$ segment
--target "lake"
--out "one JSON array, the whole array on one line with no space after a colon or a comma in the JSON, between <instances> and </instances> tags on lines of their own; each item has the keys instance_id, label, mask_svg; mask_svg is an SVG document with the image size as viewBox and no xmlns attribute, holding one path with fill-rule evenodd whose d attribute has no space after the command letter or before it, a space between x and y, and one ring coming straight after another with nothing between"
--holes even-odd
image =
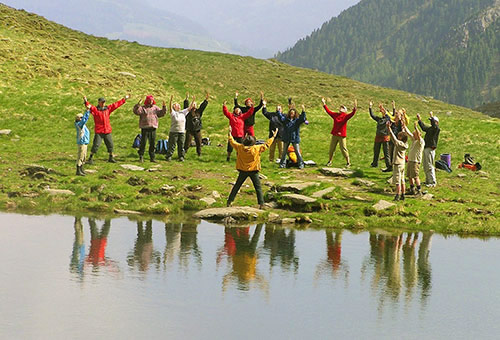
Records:
<instances>
[{"instance_id":1,"label":"lake","mask_svg":"<svg viewBox=\"0 0 500 340\"><path fill-rule=\"evenodd\" d=\"M500 238L465 238L430 233L390 233L383 230L355 232L344 230L290 229L262 224L231 227L205 222L167 223L156 220L136 220L124 217L107 220L96 218L64 216L34 216L0 213L0 256L2 263L0 274L0 339L88 339L94 337L109 339L163 338L176 339L236 339L427 338L498 338L500 313Z\"/></svg>"}]
</instances>

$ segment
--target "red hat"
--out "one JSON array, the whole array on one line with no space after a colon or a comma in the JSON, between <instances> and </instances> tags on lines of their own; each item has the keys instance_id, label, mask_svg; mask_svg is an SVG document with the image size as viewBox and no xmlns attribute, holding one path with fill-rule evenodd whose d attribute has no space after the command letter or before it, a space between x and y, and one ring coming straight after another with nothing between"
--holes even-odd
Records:
<instances>
[{"instance_id":1,"label":"red hat","mask_svg":"<svg viewBox=\"0 0 500 340\"><path fill-rule=\"evenodd\" d=\"M144 105L147 106L153 105L156 104L156 103L153 96L152 95L148 95L145 100Z\"/></svg>"}]
</instances>

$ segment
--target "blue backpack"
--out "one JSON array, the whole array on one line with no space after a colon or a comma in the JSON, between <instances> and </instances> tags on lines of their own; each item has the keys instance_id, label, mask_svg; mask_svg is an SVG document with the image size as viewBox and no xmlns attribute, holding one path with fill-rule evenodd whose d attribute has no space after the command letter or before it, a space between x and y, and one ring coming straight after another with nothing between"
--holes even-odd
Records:
<instances>
[{"instance_id":1,"label":"blue backpack","mask_svg":"<svg viewBox=\"0 0 500 340\"><path fill-rule=\"evenodd\" d=\"M155 153L158 154L166 154L168 147L168 140L164 140L160 139L159 141L158 139L155 149Z\"/></svg>"},{"instance_id":2,"label":"blue backpack","mask_svg":"<svg viewBox=\"0 0 500 340\"><path fill-rule=\"evenodd\" d=\"M142 136L141 134L138 134L134 139L132 146L134 148L139 148Z\"/></svg>"}]
</instances>

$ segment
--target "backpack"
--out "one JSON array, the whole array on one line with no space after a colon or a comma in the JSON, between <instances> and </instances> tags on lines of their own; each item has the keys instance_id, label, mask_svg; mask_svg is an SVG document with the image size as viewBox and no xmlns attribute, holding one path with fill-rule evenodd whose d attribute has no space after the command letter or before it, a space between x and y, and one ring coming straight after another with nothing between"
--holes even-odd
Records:
<instances>
[{"instance_id":1,"label":"backpack","mask_svg":"<svg viewBox=\"0 0 500 340\"><path fill-rule=\"evenodd\" d=\"M160 139L159 141L158 139L155 149L155 153L158 154L166 154L168 147L168 140L164 140Z\"/></svg>"},{"instance_id":2,"label":"backpack","mask_svg":"<svg viewBox=\"0 0 500 340\"><path fill-rule=\"evenodd\" d=\"M132 146L134 148L139 148L141 141L142 136L141 134L137 134L137 135L134 139Z\"/></svg>"},{"instance_id":3,"label":"backpack","mask_svg":"<svg viewBox=\"0 0 500 340\"><path fill-rule=\"evenodd\" d=\"M442 160L439 160L435 161L435 167L438 169L444 170L449 173L453 172L452 171L448 166L447 162L446 162Z\"/></svg>"}]
</instances>

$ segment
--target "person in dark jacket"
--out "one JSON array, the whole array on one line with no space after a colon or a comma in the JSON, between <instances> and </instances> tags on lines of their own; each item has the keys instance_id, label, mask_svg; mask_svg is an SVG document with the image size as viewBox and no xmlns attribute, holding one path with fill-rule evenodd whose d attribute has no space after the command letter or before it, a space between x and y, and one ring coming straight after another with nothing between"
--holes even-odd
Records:
<instances>
[{"instance_id":1,"label":"person in dark jacket","mask_svg":"<svg viewBox=\"0 0 500 340\"><path fill-rule=\"evenodd\" d=\"M267 104L266 100L263 100L263 104L262 113L269 121L269 138L274 135L274 131L278 128L278 132L274 140L269 149L269 160L274 163L274 158L276 146L278 146L278 150L280 157L283 152L283 144L282 140L284 131L283 130L284 128L279 116L279 114L282 114L282 108L280 104L276 108L276 112L271 112L267 111L266 104Z\"/></svg>"},{"instance_id":2,"label":"person in dark jacket","mask_svg":"<svg viewBox=\"0 0 500 340\"><path fill-rule=\"evenodd\" d=\"M421 115L417 114L418 123L421 129L426 133L424 138L425 144L423 155L423 166L426 177L425 183L427 187L434 187L437 183L435 172L435 151L437 147L440 130L439 125L439 121L438 117L434 116L432 110L429 114L430 115L429 119L431 124L430 126L424 124L421 119Z\"/></svg>"},{"instance_id":3,"label":"person in dark jacket","mask_svg":"<svg viewBox=\"0 0 500 340\"><path fill-rule=\"evenodd\" d=\"M302 158L299 145L300 143L300 125L306 121L306 116L305 107L306 106L302 105L302 112L300 116L298 116L296 109L290 109L286 116L281 113L279 114L280 120L284 126L283 141L283 150L280 161L279 168L285 168L286 166L287 151L290 144L292 144L296 153L299 166L299 170L304 168L304 162Z\"/></svg>"},{"instance_id":4,"label":"person in dark jacket","mask_svg":"<svg viewBox=\"0 0 500 340\"><path fill-rule=\"evenodd\" d=\"M186 117L186 137L184 145L185 154L190 146L192 139L194 138L196 145L197 156L201 156L201 151L202 139L201 135L202 123L202 115L208 104L209 94L207 91L205 99L201 104L200 107L197 107L197 103L194 101L192 107ZM184 109L188 108L189 104L188 95L186 95L186 99L184 101Z\"/></svg>"},{"instance_id":5,"label":"person in dark jacket","mask_svg":"<svg viewBox=\"0 0 500 340\"><path fill-rule=\"evenodd\" d=\"M244 135L248 134L255 137L254 129L255 119L255 114L262 108L264 95L262 91L260 91L260 104L254 107L252 99L250 98L245 99L245 106L240 106L238 103L238 97L239 93L237 92L235 93L234 104L234 108L239 108L244 115L252 106L254 108L254 112L250 117L245 120L244 129Z\"/></svg>"},{"instance_id":6,"label":"person in dark jacket","mask_svg":"<svg viewBox=\"0 0 500 340\"><path fill-rule=\"evenodd\" d=\"M378 167L378 163L380 152L381 147L383 148L384 158L386 169L383 171L392 171L391 158L389 152L389 145L390 137L388 129L386 123L391 120L390 116L387 113L386 109L382 105L378 105L382 116L380 117L374 115L372 109L373 102L370 101L369 106L369 113L371 118L377 122L376 134L374 144L374 151L373 160L370 167Z\"/></svg>"},{"instance_id":7,"label":"person in dark jacket","mask_svg":"<svg viewBox=\"0 0 500 340\"><path fill-rule=\"evenodd\" d=\"M91 105L90 110L94 120L94 125L95 133L92 145L90 157L87 162L89 164L93 164L93 156L97 152L102 140L105 142L109 155L108 162L115 163L116 161L113 155L113 150L112 129L110 123L110 114L126 102L130 95L126 95L124 98L108 106L105 106L105 98L99 98L97 107ZM86 107L89 103L85 96L84 100Z\"/></svg>"}]
</instances>

